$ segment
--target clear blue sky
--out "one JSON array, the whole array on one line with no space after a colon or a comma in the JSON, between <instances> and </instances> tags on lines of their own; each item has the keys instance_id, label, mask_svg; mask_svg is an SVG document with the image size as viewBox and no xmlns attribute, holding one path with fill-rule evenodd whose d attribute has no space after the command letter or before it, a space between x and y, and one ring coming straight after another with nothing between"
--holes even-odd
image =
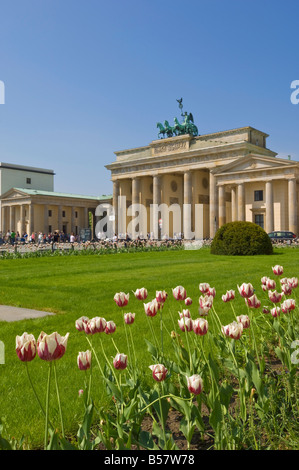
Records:
<instances>
[{"instance_id":1,"label":"clear blue sky","mask_svg":"<svg viewBox=\"0 0 299 470\"><path fill-rule=\"evenodd\" d=\"M103 166L115 160L114 151L146 145L157 138L156 122L180 117L177 99L183 97L184 110L192 113L200 135L249 125L268 133L268 147L282 156L291 155L293 159L299 160L299 105L290 104L291 82L299 79L299 0L179 0L0 0L0 80L5 83L5 104L0 106L0 161L49 168L56 172L55 190L89 195L110 194L112 190L109 171Z\"/></svg>"}]
</instances>

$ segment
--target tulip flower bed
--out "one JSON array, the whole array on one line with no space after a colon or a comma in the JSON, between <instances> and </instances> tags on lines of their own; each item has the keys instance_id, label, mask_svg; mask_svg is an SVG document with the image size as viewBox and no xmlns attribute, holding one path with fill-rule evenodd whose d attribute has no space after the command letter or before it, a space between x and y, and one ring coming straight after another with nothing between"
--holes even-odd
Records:
<instances>
[{"instance_id":1,"label":"tulip flower bed","mask_svg":"<svg viewBox=\"0 0 299 470\"><path fill-rule=\"evenodd\" d=\"M19 268L24 261L29 269L41 261L40 272L51 272L48 282L50 291L57 289L67 297L68 310L65 314L23 324L24 330L19 332L20 324L5 327L11 336L15 332L15 350L9 360L12 370L7 370L14 388L21 384L26 392L21 404L14 402L15 413L21 407L30 407L31 420L41 423L34 445L49 449L148 449L152 450L199 449L280 449L298 448L298 411L297 388L299 331L298 322L298 280L296 271L297 261L282 250L276 252L277 257L232 258L211 256L207 249L197 253L181 252L131 255L124 261L121 256L95 269L93 260L75 258L68 267L73 267L63 285L56 279L66 260L46 260L16 260ZM32 445L25 436L12 440L8 422L8 429L0 425L0 447L20 448ZM95 298L91 301L92 294L102 298L101 314L89 314L96 310ZM54 295L53 303L62 306L61 297ZM85 275L93 285L87 290ZM284 261L283 265L273 263L277 258ZM24 290L34 287L28 280ZM125 279L113 282L121 274ZM1 415L7 416L2 406ZM95 271L89 275L91 265ZM97 284L98 291L91 290Z\"/></svg>"}]
</instances>

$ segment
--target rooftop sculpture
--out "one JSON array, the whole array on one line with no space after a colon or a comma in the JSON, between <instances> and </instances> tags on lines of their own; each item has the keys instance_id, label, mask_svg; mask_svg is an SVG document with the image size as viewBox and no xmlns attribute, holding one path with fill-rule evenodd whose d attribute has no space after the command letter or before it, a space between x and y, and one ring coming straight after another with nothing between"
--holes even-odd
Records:
<instances>
[{"instance_id":1,"label":"rooftop sculpture","mask_svg":"<svg viewBox=\"0 0 299 470\"><path fill-rule=\"evenodd\" d=\"M182 98L176 101L179 103L179 107L181 111L181 116L185 119L180 123L176 116L174 119L174 124L172 127L166 119L163 124L159 122L157 124L157 128L159 128L158 138L167 138L175 136L183 135L188 134L194 136L198 136L198 129L194 123L194 121L192 113L182 112L183 106L182 102L183 100Z\"/></svg>"}]
</instances>

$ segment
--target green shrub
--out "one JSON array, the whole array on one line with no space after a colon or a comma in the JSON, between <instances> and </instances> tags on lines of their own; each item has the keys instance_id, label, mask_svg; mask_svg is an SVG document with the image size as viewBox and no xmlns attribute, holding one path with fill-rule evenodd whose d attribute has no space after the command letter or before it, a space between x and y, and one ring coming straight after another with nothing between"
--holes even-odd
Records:
<instances>
[{"instance_id":1,"label":"green shrub","mask_svg":"<svg viewBox=\"0 0 299 470\"><path fill-rule=\"evenodd\" d=\"M237 221L225 224L218 229L211 245L211 254L228 255L235 255L239 256L246 255L273 254L273 247L270 239L266 232L259 226L250 222L245 222Z\"/></svg>"}]
</instances>

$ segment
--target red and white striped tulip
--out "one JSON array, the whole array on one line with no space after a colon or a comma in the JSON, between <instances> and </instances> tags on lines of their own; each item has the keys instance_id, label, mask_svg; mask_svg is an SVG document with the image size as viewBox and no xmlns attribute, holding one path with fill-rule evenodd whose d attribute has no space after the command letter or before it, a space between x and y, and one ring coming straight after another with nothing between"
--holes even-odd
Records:
<instances>
[{"instance_id":1,"label":"red and white striped tulip","mask_svg":"<svg viewBox=\"0 0 299 470\"><path fill-rule=\"evenodd\" d=\"M163 364L155 364L148 367L152 370L152 377L153 377L155 381L160 382L165 380L167 375L168 371L166 368Z\"/></svg>"},{"instance_id":2,"label":"red and white striped tulip","mask_svg":"<svg viewBox=\"0 0 299 470\"><path fill-rule=\"evenodd\" d=\"M112 321L108 321L106 324L105 329L105 333L108 334L113 334L116 330L116 324Z\"/></svg>"},{"instance_id":3,"label":"red and white striped tulip","mask_svg":"<svg viewBox=\"0 0 299 470\"><path fill-rule=\"evenodd\" d=\"M243 327L242 323L234 321L234 322L222 327L222 331L224 334L224 335L229 337L232 339L236 340L240 339L241 336L243 332Z\"/></svg>"},{"instance_id":4,"label":"red and white striped tulip","mask_svg":"<svg viewBox=\"0 0 299 470\"><path fill-rule=\"evenodd\" d=\"M189 309L183 309L183 311L182 312L178 312L180 317L181 318L185 317L187 318L191 318L191 314Z\"/></svg>"},{"instance_id":5,"label":"red and white striped tulip","mask_svg":"<svg viewBox=\"0 0 299 470\"><path fill-rule=\"evenodd\" d=\"M159 304L156 299L153 299L153 300L145 304L144 305L145 312L147 316L152 317L154 317L157 313L159 309Z\"/></svg>"},{"instance_id":6,"label":"red and white striped tulip","mask_svg":"<svg viewBox=\"0 0 299 470\"><path fill-rule=\"evenodd\" d=\"M250 320L248 316L249 315L241 315L237 317L237 321L241 323L242 323L244 329L246 329L250 327Z\"/></svg>"},{"instance_id":7,"label":"red and white striped tulip","mask_svg":"<svg viewBox=\"0 0 299 470\"><path fill-rule=\"evenodd\" d=\"M188 389L190 393L195 394L193 395L198 395L202 392L203 386L203 381L200 375L196 374L191 376L190 377L186 376Z\"/></svg>"},{"instance_id":8,"label":"red and white striped tulip","mask_svg":"<svg viewBox=\"0 0 299 470\"><path fill-rule=\"evenodd\" d=\"M240 286L241 287L237 286L240 294L243 298L248 298L252 297L254 293L254 289L251 283L244 283Z\"/></svg>"},{"instance_id":9,"label":"red and white striped tulip","mask_svg":"<svg viewBox=\"0 0 299 470\"><path fill-rule=\"evenodd\" d=\"M280 307L277 306L275 307L270 310L272 317L276 318L276 317L280 316L281 311Z\"/></svg>"},{"instance_id":10,"label":"red and white striped tulip","mask_svg":"<svg viewBox=\"0 0 299 470\"><path fill-rule=\"evenodd\" d=\"M287 281L288 283L291 287L293 289L297 287L298 287L298 278L294 277L290 278L288 278Z\"/></svg>"},{"instance_id":11,"label":"red and white striped tulip","mask_svg":"<svg viewBox=\"0 0 299 470\"><path fill-rule=\"evenodd\" d=\"M193 330L196 335L204 336L207 332L209 327L207 319L199 318L193 321Z\"/></svg>"},{"instance_id":12,"label":"red and white striped tulip","mask_svg":"<svg viewBox=\"0 0 299 470\"><path fill-rule=\"evenodd\" d=\"M188 332L192 331L193 327L193 323L191 318L185 317L183 317L178 320L178 322L179 328L184 332Z\"/></svg>"},{"instance_id":13,"label":"red and white striped tulip","mask_svg":"<svg viewBox=\"0 0 299 470\"><path fill-rule=\"evenodd\" d=\"M140 288L142 289L137 289L134 293L136 299L141 300L145 300L147 298L148 294L148 292L146 288Z\"/></svg>"},{"instance_id":14,"label":"red and white striped tulip","mask_svg":"<svg viewBox=\"0 0 299 470\"><path fill-rule=\"evenodd\" d=\"M267 290L272 290L276 288L276 282L273 280L269 278L268 280L267 280L265 285Z\"/></svg>"},{"instance_id":15,"label":"red and white striped tulip","mask_svg":"<svg viewBox=\"0 0 299 470\"><path fill-rule=\"evenodd\" d=\"M292 291L292 287L288 284L283 284L281 287L283 293L287 296L291 295Z\"/></svg>"},{"instance_id":16,"label":"red and white striped tulip","mask_svg":"<svg viewBox=\"0 0 299 470\"><path fill-rule=\"evenodd\" d=\"M286 314L295 309L296 307L296 305L295 300L291 299L286 299L281 305L281 309L284 314Z\"/></svg>"},{"instance_id":17,"label":"red and white striped tulip","mask_svg":"<svg viewBox=\"0 0 299 470\"><path fill-rule=\"evenodd\" d=\"M199 285L199 289L202 294L208 294L210 287L209 283L200 283Z\"/></svg>"},{"instance_id":18,"label":"red and white striped tulip","mask_svg":"<svg viewBox=\"0 0 299 470\"><path fill-rule=\"evenodd\" d=\"M125 323L129 325L129 324L133 324L135 320L135 313L128 312L130 313L125 313L124 315L124 319Z\"/></svg>"},{"instance_id":19,"label":"red and white striped tulip","mask_svg":"<svg viewBox=\"0 0 299 470\"><path fill-rule=\"evenodd\" d=\"M173 295L176 300L185 300L187 296L185 287L180 286L175 287L177 288L172 289Z\"/></svg>"},{"instance_id":20,"label":"red and white striped tulip","mask_svg":"<svg viewBox=\"0 0 299 470\"><path fill-rule=\"evenodd\" d=\"M156 298L157 302L161 304L161 303L165 303L166 300L168 296L167 292L163 290L164 291L156 291Z\"/></svg>"},{"instance_id":21,"label":"red and white striped tulip","mask_svg":"<svg viewBox=\"0 0 299 470\"><path fill-rule=\"evenodd\" d=\"M279 275L278 276L283 274L283 267L279 265L274 265L276 266L272 267L272 270L275 275Z\"/></svg>"},{"instance_id":22,"label":"red and white striped tulip","mask_svg":"<svg viewBox=\"0 0 299 470\"><path fill-rule=\"evenodd\" d=\"M211 287L213 288L209 288L207 294L208 296L212 296L214 299L216 295L216 291L215 287Z\"/></svg>"},{"instance_id":23,"label":"red and white striped tulip","mask_svg":"<svg viewBox=\"0 0 299 470\"><path fill-rule=\"evenodd\" d=\"M106 325L107 323L105 319L101 317L94 317L86 323L84 325L84 330L86 334L90 334L92 335L97 333L101 333L105 331Z\"/></svg>"},{"instance_id":24,"label":"red and white striped tulip","mask_svg":"<svg viewBox=\"0 0 299 470\"><path fill-rule=\"evenodd\" d=\"M19 359L23 362L28 362L32 361L35 357L36 356L37 348L35 337L31 334L26 333L25 331L21 336L16 336L16 351Z\"/></svg>"},{"instance_id":25,"label":"red and white striped tulip","mask_svg":"<svg viewBox=\"0 0 299 470\"><path fill-rule=\"evenodd\" d=\"M129 300L129 294L130 293L126 294L123 292L119 292L121 293L116 293L114 296L114 300L117 306L122 307L126 306L128 304Z\"/></svg>"},{"instance_id":26,"label":"red and white striped tulip","mask_svg":"<svg viewBox=\"0 0 299 470\"><path fill-rule=\"evenodd\" d=\"M245 301L249 308L256 308L256 309L260 307L261 306L261 302L257 297L255 294L254 295L250 297L245 299Z\"/></svg>"},{"instance_id":27,"label":"red and white striped tulip","mask_svg":"<svg viewBox=\"0 0 299 470\"><path fill-rule=\"evenodd\" d=\"M276 291L268 291L268 295L270 300L274 303L279 303L281 301L283 294L284 293L280 293L275 290Z\"/></svg>"},{"instance_id":28,"label":"red and white striped tulip","mask_svg":"<svg viewBox=\"0 0 299 470\"><path fill-rule=\"evenodd\" d=\"M84 316L80 317L80 318L76 320L75 325L76 329L79 331L84 331L84 326L89 320L89 318L85 316Z\"/></svg>"},{"instance_id":29,"label":"red and white striped tulip","mask_svg":"<svg viewBox=\"0 0 299 470\"><path fill-rule=\"evenodd\" d=\"M192 299L189 297L188 296L185 300L185 304L186 306L190 306L192 303Z\"/></svg>"},{"instance_id":30,"label":"red and white striped tulip","mask_svg":"<svg viewBox=\"0 0 299 470\"><path fill-rule=\"evenodd\" d=\"M206 295L204 296L200 296L199 299L199 304L202 309L208 309L210 310L213 304L214 298L213 296Z\"/></svg>"},{"instance_id":31,"label":"red and white striped tulip","mask_svg":"<svg viewBox=\"0 0 299 470\"><path fill-rule=\"evenodd\" d=\"M124 370L127 366L127 355L126 355L122 353L118 353L115 357L113 361L114 368L118 370Z\"/></svg>"},{"instance_id":32,"label":"red and white striped tulip","mask_svg":"<svg viewBox=\"0 0 299 470\"><path fill-rule=\"evenodd\" d=\"M91 351L88 350L84 352L79 352L77 358L77 364L79 369L82 370L86 370L90 369L91 365Z\"/></svg>"},{"instance_id":33,"label":"red and white striped tulip","mask_svg":"<svg viewBox=\"0 0 299 470\"><path fill-rule=\"evenodd\" d=\"M265 276L261 278L261 281L262 285L266 285L266 283L269 278L268 276Z\"/></svg>"},{"instance_id":34,"label":"red and white striped tulip","mask_svg":"<svg viewBox=\"0 0 299 470\"><path fill-rule=\"evenodd\" d=\"M235 297L235 291L233 290L229 290L225 293L227 294L222 295L222 298L223 302L228 302L234 299Z\"/></svg>"},{"instance_id":35,"label":"red and white striped tulip","mask_svg":"<svg viewBox=\"0 0 299 470\"><path fill-rule=\"evenodd\" d=\"M47 361L51 361L56 360L62 358L66 351L69 334L68 332L64 337L59 334L55 332L49 335L43 332L41 332L37 341L37 348L38 356L43 360Z\"/></svg>"}]
</instances>

